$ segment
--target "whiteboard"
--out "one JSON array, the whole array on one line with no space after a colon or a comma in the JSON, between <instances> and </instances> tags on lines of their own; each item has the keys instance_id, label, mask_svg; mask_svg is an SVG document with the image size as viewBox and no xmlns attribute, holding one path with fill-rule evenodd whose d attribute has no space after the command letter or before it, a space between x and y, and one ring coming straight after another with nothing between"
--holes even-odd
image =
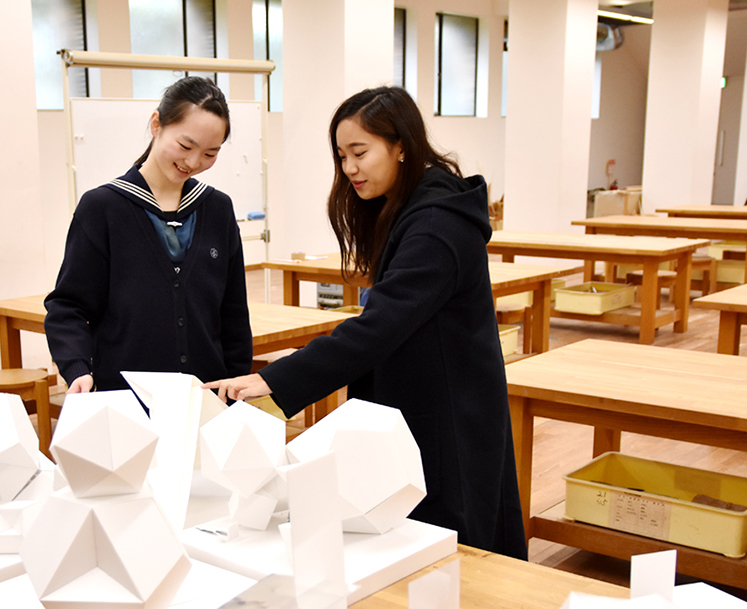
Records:
<instances>
[{"instance_id":1,"label":"whiteboard","mask_svg":"<svg viewBox=\"0 0 747 609\"><path fill-rule=\"evenodd\" d=\"M126 173L145 150L151 138L148 126L150 117L159 104L159 100L111 99L97 99L77 98L71 100L75 183L77 200L84 193ZM236 101L228 103L231 119L231 135L222 147L217 161L212 168L200 174L196 178L228 194L232 199L237 219L246 219L249 212L263 212L262 147L262 120L261 103L253 101Z\"/></svg>"}]
</instances>

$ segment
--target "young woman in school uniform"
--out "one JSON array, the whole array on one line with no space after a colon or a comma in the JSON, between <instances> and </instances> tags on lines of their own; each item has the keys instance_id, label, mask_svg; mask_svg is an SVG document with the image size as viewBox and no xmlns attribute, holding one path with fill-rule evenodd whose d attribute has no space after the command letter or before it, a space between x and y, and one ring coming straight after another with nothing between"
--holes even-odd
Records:
<instances>
[{"instance_id":1,"label":"young woman in school uniform","mask_svg":"<svg viewBox=\"0 0 747 609\"><path fill-rule=\"evenodd\" d=\"M229 110L221 90L205 78L186 77L170 86L150 120L151 142L144 154L124 176L82 195L69 229L64 257L55 288L46 299L45 330L51 354L71 392L128 388L119 371L158 371L190 373L203 380L229 375L247 374L251 369L252 341L245 288L244 264L240 237L230 198L193 177L213 166L230 130Z\"/></svg>"},{"instance_id":2,"label":"young woman in school uniform","mask_svg":"<svg viewBox=\"0 0 747 609\"><path fill-rule=\"evenodd\" d=\"M329 130L336 173L328 203L328 214L342 251L343 266L368 275L372 279L365 308L359 316L343 322L330 336L317 338L301 350L270 365L257 374L208 383L222 398L247 399L269 394L288 416L348 384L348 396L400 408L420 448L428 495L409 517L458 531L458 542L516 557L527 558L518 492L503 362L489 278L486 244L492 233L489 222L486 183L481 176L463 178L456 162L437 153L429 143L417 105L403 89L386 87L359 92L338 107Z\"/></svg>"}]
</instances>

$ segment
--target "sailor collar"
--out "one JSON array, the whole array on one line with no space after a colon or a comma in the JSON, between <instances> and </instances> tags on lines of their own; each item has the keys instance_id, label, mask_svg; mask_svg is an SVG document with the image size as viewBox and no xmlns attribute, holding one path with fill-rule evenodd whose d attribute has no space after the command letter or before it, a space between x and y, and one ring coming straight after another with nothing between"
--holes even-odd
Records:
<instances>
[{"instance_id":1,"label":"sailor collar","mask_svg":"<svg viewBox=\"0 0 747 609\"><path fill-rule=\"evenodd\" d=\"M208 194L214 190L212 187L193 178L189 178L185 183L182 190L182 197L177 211L166 213L159 206L147 183L139 171L139 166L133 166L126 174L104 185L106 187L110 188L159 217L168 220L178 220L185 217L194 211L205 199Z\"/></svg>"}]
</instances>

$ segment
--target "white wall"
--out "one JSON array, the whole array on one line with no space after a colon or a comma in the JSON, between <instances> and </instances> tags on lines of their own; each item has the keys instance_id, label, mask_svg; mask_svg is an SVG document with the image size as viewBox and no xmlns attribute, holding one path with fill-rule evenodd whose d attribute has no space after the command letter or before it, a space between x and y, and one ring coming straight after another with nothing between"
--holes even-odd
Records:
<instances>
[{"instance_id":1,"label":"white wall","mask_svg":"<svg viewBox=\"0 0 747 609\"><path fill-rule=\"evenodd\" d=\"M600 117L592 121L591 132L589 171L589 189L607 187L606 165L609 160L616 160L615 177L620 187L641 185L648 71L648 61L651 27L646 25L635 25L622 28L624 43L617 49L600 53L602 64L602 79Z\"/></svg>"}]
</instances>

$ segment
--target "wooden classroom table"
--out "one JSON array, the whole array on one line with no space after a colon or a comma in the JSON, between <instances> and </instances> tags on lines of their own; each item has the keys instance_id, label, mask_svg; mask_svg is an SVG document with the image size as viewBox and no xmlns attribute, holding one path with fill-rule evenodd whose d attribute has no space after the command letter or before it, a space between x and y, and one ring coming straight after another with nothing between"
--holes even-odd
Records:
<instances>
[{"instance_id":1,"label":"wooden classroom table","mask_svg":"<svg viewBox=\"0 0 747 609\"><path fill-rule=\"evenodd\" d=\"M742 588L747 588L747 558L739 559L600 527L565 520L563 502L542 514L533 514L531 507L532 458L534 418L541 417L595 426L591 458L608 451L619 451L622 431L744 451L747 443L747 359L718 354L617 342L586 339L511 364L506 371L521 500L527 535L628 560L632 555L666 549L678 549L677 569L681 573Z\"/></svg>"},{"instance_id":2,"label":"wooden classroom table","mask_svg":"<svg viewBox=\"0 0 747 609\"><path fill-rule=\"evenodd\" d=\"M300 305L300 297L299 282L304 281L342 285L343 289L343 306L359 305L358 292L360 287L364 288L370 286L365 276L357 275L352 277L347 281L343 281L341 269L341 255L337 253L314 256L313 259L299 260L272 260L261 263L263 268L283 271L283 301L285 305L296 306Z\"/></svg>"},{"instance_id":3,"label":"wooden classroom table","mask_svg":"<svg viewBox=\"0 0 747 609\"><path fill-rule=\"evenodd\" d=\"M681 206L656 209L657 213L665 213L670 217L695 218L711 218L734 219L747 219L747 206L721 205L685 205Z\"/></svg>"},{"instance_id":4,"label":"wooden classroom table","mask_svg":"<svg viewBox=\"0 0 747 609\"><path fill-rule=\"evenodd\" d=\"M466 546L460 544L456 553L352 605L351 609L408 609L408 583L459 559L460 583L460 609L559 609L572 591L593 595L617 598L630 598L630 589L548 567L522 561Z\"/></svg>"},{"instance_id":5,"label":"wooden classroom table","mask_svg":"<svg viewBox=\"0 0 747 609\"><path fill-rule=\"evenodd\" d=\"M531 291L533 295L531 340L532 352L545 352L549 347L551 280L568 270L562 267L490 262L489 269L493 298L497 297ZM318 259L299 261L271 261L263 263L263 267L283 271L284 295L284 304L295 306L299 304L299 281L307 281L343 285L343 306L358 304L358 288L368 286L366 278L361 276L355 277L352 283L345 283L342 276L339 254L330 254Z\"/></svg>"},{"instance_id":6,"label":"wooden classroom table","mask_svg":"<svg viewBox=\"0 0 747 609\"><path fill-rule=\"evenodd\" d=\"M739 355L740 348L741 326L747 323L747 284L737 286L696 299L691 303L695 307L720 311L719 330L717 349L718 353L732 355Z\"/></svg>"},{"instance_id":7,"label":"wooden classroom table","mask_svg":"<svg viewBox=\"0 0 747 609\"><path fill-rule=\"evenodd\" d=\"M253 338L254 354L256 355L293 347L301 347L317 336L330 333L340 323L353 315L348 313L253 302L249 304ZM44 294L0 301L0 363L2 368L22 368L22 358L20 334L21 330L44 333L44 321L46 310L43 304Z\"/></svg>"},{"instance_id":8,"label":"wooden classroom table","mask_svg":"<svg viewBox=\"0 0 747 609\"><path fill-rule=\"evenodd\" d=\"M495 231L487 246L489 253L501 254L503 261L512 262L517 255L584 260L584 281L592 281L595 260L617 263L630 263L643 265L643 279L639 291L640 309L631 307L604 313L600 315L585 315L552 310L552 316L590 321L606 322L639 327L639 341L644 344L654 343L656 329L673 322L675 332L686 332L688 320L691 265L692 253L699 248L708 245L708 240L675 239L529 232ZM676 261L675 300L673 310L658 309L659 292L657 287L659 263L670 260ZM611 268L608 264L606 281L612 281Z\"/></svg>"},{"instance_id":9,"label":"wooden classroom table","mask_svg":"<svg viewBox=\"0 0 747 609\"><path fill-rule=\"evenodd\" d=\"M573 225L586 226L586 234L611 235L628 235L702 239L742 241L747 245L747 219L702 218L690 217L634 216L608 216L571 222ZM747 264L745 270L745 282L747 282Z\"/></svg>"}]
</instances>

